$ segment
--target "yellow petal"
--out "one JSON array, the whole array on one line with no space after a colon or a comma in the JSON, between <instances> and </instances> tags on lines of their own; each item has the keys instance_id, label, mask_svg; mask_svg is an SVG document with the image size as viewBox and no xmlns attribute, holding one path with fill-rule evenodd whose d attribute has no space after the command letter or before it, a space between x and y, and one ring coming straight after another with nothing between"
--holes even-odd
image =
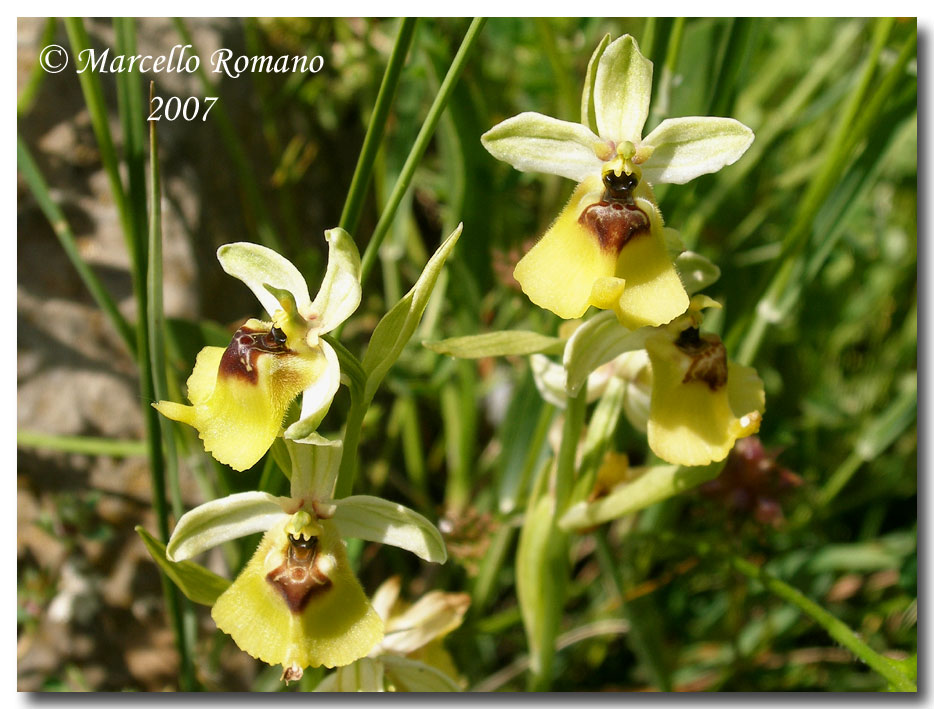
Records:
<instances>
[{"instance_id":1,"label":"yellow petal","mask_svg":"<svg viewBox=\"0 0 934 709\"><path fill-rule=\"evenodd\" d=\"M292 400L315 381L326 368L326 359L319 348L297 351L266 341L272 324L250 319L235 335L227 349L207 346L198 356L193 372L188 381L189 398L193 405L185 406L171 402L160 402L154 405L163 415L195 427L207 450L218 460L237 470L244 470L255 464L271 446L279 432L287 409Z\"/></svg>"},{"instance_id":2,"label":"yellow petal","mask_svg":"<svg viewBox=\"0 0 934 709\"><path fill-rule=\"evenodd\" d=\"M648 427L648 442L654 453L667 462L689 466L705 465L725 458L738 438L750 435L758 430L764 403L762 385L754 370L729 362L718 384L715 378L692 377L689 373L696 360L675 346L673 333L664 332L647 339L646 346L652 365L653 381Z\"/></svg>"},{"instance_id":3,"label":"yellow petal","mask_svg":"<svg viewBox=\"0 0 934 709\"><path fill-rule=\"evenodd\" d=\"M625 280L625 287L614 309L621 324L631 329L636 329L643 326L655 326L667 323L685 311L690 301L666 248L662 230L653 226L651 233L631 239L621 250L616 268L615 277Z\"/></svg>"},{"instance_id":4,"label":"yellow petal","mask_svg":"<svg viewBox=\"0 0 934 709\"><path fill-rule=\"evenodd\" d=\"M603 309L614 309L621 324L630 328L667 323L686 310L689 299L666 248L661 221L652 202L644 197L629 198L628 202L607 197L603 182L595 176L579 184L566 207L540 241L518 263L514 275L524 291L534 303L568 319L581 317L590 305ZM651 194L647 186L638 184L633 195Z\"/></svg>"},{"instance_id":5,"label":"yellow petal","mask_svg":"<svg viewBox=\"0 0 934 709\"><path fill-rule=\"evenodd\" d=\"M581 317L587 310L595 281L600 278L613 276L616 265L616 252L602 248L597 238L577 220L584 208L600 200L602 192L601 181L597 178L587 180L579 184L567 205L543 237L517 264L514 276L532 302L555 313L566 320Z\"/></svg>"},{"instance_id":6,"label":"yellow petal","mask_svg":"<svg viewBox=\"0 0 934 709\"><path fill-rule=\"evenodd\" d=\"M289 552L290 542L286 531L287 519L268 531L248 564L228 590L219 597L212 610L212 617L219 628L231 636L238 646L247 653L271 665L282 664L286 669L325 666L330 668L346 665L366 655L383 638L383 623L368 601L358 581L351 571L342 542L332 522L323 519L316 555L312 563L315 578L326 579L324 583L313 584L304 596L293 596L289 602L280 586L273 583L269 577L277 578ZM290 578L295 578L294 572L289 571Z\"/></svg>"}]
</instances>

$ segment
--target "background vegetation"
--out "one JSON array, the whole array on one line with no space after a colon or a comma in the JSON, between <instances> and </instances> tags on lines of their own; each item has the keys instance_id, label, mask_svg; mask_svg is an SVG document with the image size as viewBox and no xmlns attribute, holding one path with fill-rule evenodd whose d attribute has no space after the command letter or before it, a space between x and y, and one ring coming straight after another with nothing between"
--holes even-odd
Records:
<instances>
[{"instance_id":1,"label":"background vegetation","mask_svg":"<svg viewBox=\"0 0 934 709\"><path fill-rule=\"evenodd\" d=\"M726 306L707 326L720 331L733 356L755 365L766 385L767 409L759 436L774 465L747 468L573 540L571 583L551 686L555 690L877 691L888 684L778 588L798 589L910 675L917 648L917 138L916 23L912 20L690 19L493 19L485 24L382 246L361 306L342 333L343 344L360 354L378 318L407 290L438 243L461 220L465 229L417 335L387 378L364 423L356 490L398 500L441 522L452 558L442 567L429 566L393 548L359 545L350 549L368 593L392 573L401 573L409 600L432 588L471 593L468 618L444 643L470 689L525 689L528 648L515 595L516 538L530 487L552 453L546 433L558 414L537 393L525 358L457 362L417 346L417 342L508 328L556 334L559 319L530 305L511 278L512 265L558 213L574 185L562 178L521 173L487 155L478 138L494 124L525 109L578 121L580 87L592 49L603 35L633 34L655 66L655 90L648 130L666 116L732 115L755 130L756 142L738 163L711 176L656 191L667 223L723 271L708 293ZM131 528L138 522L157 533L147 461L165 473L170 512L240 489L286 490L271 454L247 474L234 474L205 455L192 429L177 427L164 441L147 405L162 384L176 401L200 346L226 343L235 324L257 312L248 289L223 274L212 253L222 243L243 239L277 247L307 274L313 293L325 263L324 229L337 225L399 23L394 20L247 20L240 21L20 22L18 269L18 651L21 689L174 689L191 682L207 689L280 689L277 670L253 662L216 630L205 610L181 604L176 616L191 656L178 656L154 569ZM140 77L101 75L95 86L82 86L72 70L48 76L34 65L39 48L53 42L72 48L82 43L159 53L190 41L203 59L219 45L247 54L323 54L326 69L317 75L150 76L160 95L221 97L207 123L159 123L166 326L144 334L159 297L145 288L155 249L147 234L148 139L133 107L145 104ZM417 23L355 238L363 252L469 22L456 18ZM613 446L636 464L646 461L645 439L620 419ZM211 559L212 567L233 576L256 544L249 538ZM349 404L342 389L321 430L337 435ZM164 336L166 363L139 358ZM775 583L753 579L762 564Z\"/></svg>"}]
</instances>

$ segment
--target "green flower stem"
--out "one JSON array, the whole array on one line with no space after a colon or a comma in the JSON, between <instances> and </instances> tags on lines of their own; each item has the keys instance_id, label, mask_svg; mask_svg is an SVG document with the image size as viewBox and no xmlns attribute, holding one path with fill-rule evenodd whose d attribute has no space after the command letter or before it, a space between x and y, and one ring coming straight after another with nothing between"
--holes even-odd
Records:
<instances>
[{"instance_id":1,"label":"green flower stem","mask_svg":"<svg viewBox=\"0 0 934 709\"><path fill-rule=\"evenodd\" d=\"M397 209L410 185L416 169L427 148L432 136L482 28L486 21L486 18L474 18L454 58L408 156L398 179L362 257L361 282L365 281L375 264L379 249L393 221Z\"/></svg>"},{"instance_id":2,"label":"green flower stem","mask_svg":"<svg viewBox=\"0 0 934 709\"><path fill-rule=\"evenodd\" d=\"M357 452L360 442L364 417L368 406L362 387L351 384L350 389L351 402L343 437L343 452L339 468L338 476L335 487L335 499L339 499L350 495L353 489L353 484L356 471Z\"/></svg>"},{"instance_id":3,"label":"green flower stem","mask_svg":"<svg viewBox=\"0 0 934 709\"><path fill-rule=\"evenodd\" d=\"M339 226L353 235L359 224L363 203L372 174L375 158L384 134L388 115L394 99L404 64L412 43L418 18L402 18L394 45L380 87L364 141L342 212Z\"/></svg>"},{"instance_id":4,"label":"green flower stem","mask_svg":"<svg viewBox=\"0 0 934 709\"><path fill-rule=\"evenodd\" d=\"M586 410L587 402L586 381L576 396L568 396L561 442L558 454L555 486L556 504L556 519L560 518L569 505L575 478L575 459Z\"/></svg>"},{"instance_id":5,"label":"green flower stem","mask_svg":"<svg viewBox=\"0 0 934 709\"><path fill-rule=\"evenodd\" d=\"M902 692L917 692L917 686L902 673L895 663L876 652L864 642L845 624L799 591L783 581L773 577L760 568L742 558L734 556L730 558L730 563L739 572L762 583L765 588L794 605L820 625L838 642L886 679L894 690Z\"/></svg>"},{"instance_id":6,"label":"green flower stem","mask_svg":"<svg viewBox=\"0 0 934 709\"><path fill-rule=\"evenodd\" d=\"M80 255L74 235L62 211L51 197L48 186L33 159L25 143L18 133L17 138L17 166L38 205L50 224L61 246L97 305L107 317L131 354L135 356L137 348L136 337L132 328L117 308L115 303L96 275Z\"/></svg>"},{"instance_id":7,"label":"green flower stem","mask_svg":"<svg viewBox=\"0 0 934 709\"><path fill-rule=\"evenodd\" d=\"M96 456L106 456L118 458L131 457L141 457L147 455L146 443L142 441L109 439L83 436L76 436L56 435L20 429L17 433L17 447L23 447L41 449Z\"/></svg>"},{"instance_id":8,"label":"green flower stem","mask_svg":"<svg viewBox=\"0 0 934 709\"><path fill-rule=\"evenodd\" d=\"M233 161L237 176L243 189L253 217L256 221L256 233L260 243L279 252L283 251L282 244L267 208L260 188L256 178L256 168L251 162L238 136L232 120L222 100L217 100L210 114L216 123L221 141ZM203 64L199 64L195 73L200 83L205 96L217 95L217 88L208 77ZM175 17L174 22L183 44L192 44L192 53L198 56L198 50L183 19Z\"/></svg>"},{"instance_id":9,"label":"green flower stem","mask_svg":"<svg viewBox=\"0 0 934 709\"><path fill-rule=\"evenodd\" d=\"M163 305L161 183L156 122L149 122L150 183L147 258L145 277L146 293L145 325L148 351L147 367L139 373L151 383L151 392L157 400L168 399L167 370L164 335L166 328ZM143 393L144 414L147 418L147 437L151 452L151 471L154 499L163 541L168 541L168 515L165 506L166 477L171 488L171 501L176 520L184 514L173 423L158 416ZM168 613L174 629L180 664L179 685L184 692L198 688L190 649L196 642L197 625L193 608L188 601L182 599L179 592L165 575L160 574ZM125 122L135 134L136 126L142 131L145 115L141 102L130 99ZM129 45L125 51L135 54L135 32L131 20L115 21L118 26L118 35L125 32ZM129 94L138 94L140 88L134 74L127 74L128 85L121 87ZM138 187L145 190L145 183L136 184L131 171L131 197ZM149 103L151 109L155 82L150 82ZM142 216L145 221L146 194L143 194Z\"/></svg>"}]
</instances>

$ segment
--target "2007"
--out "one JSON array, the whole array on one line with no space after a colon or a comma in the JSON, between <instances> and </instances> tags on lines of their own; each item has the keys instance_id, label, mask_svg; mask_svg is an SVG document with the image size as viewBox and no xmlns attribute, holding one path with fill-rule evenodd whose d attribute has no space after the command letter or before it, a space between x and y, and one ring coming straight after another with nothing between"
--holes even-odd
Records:
<instances>
[{"instance_id":1,"label":"2007","mask_svg":"<svg viewBox=\"0 0 934 709\"><path fill-rule=\"evenodd\" d=\"M183 103L180 97L174 96L164 99L159 96L152 96L151 111L148 121L158 121L164 118L169 121L173 121L180 117L187 121L192 121L198 118L200 113L201 121L206 121L207 116L219 97L205 97L204 102L205 106L203 114L201 114L201 102L197 96L188 97Z\"/></svg>"}]
</instances>

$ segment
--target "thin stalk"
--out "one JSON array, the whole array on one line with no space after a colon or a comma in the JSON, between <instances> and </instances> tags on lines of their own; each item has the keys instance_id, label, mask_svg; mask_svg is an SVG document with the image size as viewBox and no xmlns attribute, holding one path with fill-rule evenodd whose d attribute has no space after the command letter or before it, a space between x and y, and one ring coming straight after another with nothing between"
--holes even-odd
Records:
<instances>
[{"instance_id":1,"label":"thin stalk","mask_svg":"<svg viewBox=\"0 0 934 709\"><path fill-rule=\"evenodd\" d=\"M20 118L26 115L31 109L48 72L43 67L38 58L25 85L17 98L17 117ZM55 36L57 20L53 17L49 17L38 43L39 47L43 48L53 43Z\"/></svg>"},{"instance_id":2,"label":"thin stalk","mask_svg":"<svg viewBox=\"0 0 934 709\"><path fill-rule=\"evenodd\" d=\"M363 421L368 403L365 399L362 387L351 385L350 390L351 402L344 431L343 442L343 452L339 468L334 497L338 499L349 496L353 489L353 484L356 471L357 450L360 444Z\"/></svg>"},{"instance_id":3,"label":"thin stalk","mask_svg":"<svg viewBox=\"0 0 934 709\"><path fill-rule=\"evenodd\" d=\"M422 158L434 133L436 127L461 74L472 49L485 22L486 18L474 18L454 58L408 156L398 179L362 257L361 281L365 281L375 264L379 249L392 223L397 209L410 185L416 169Z\"/></svg>"},{"instance_id":4,"label":"thin stalk","mask_svg":"<svg viewBox=\"0 0 934 709\"><path fill-rule=\"evenodd\" d=\"M119 162L108 122L108 112L98 74L93 71L85 71L78 74L80 84L100 153L102 163L108 178L129 253L131 263L136 263L139 241L134 239L134 229L124 188L119 171ZM72 55L76 57L83 51L90 48L90 42L81 18L64 18L65 25L72 49Z\"/></svg>"},{"instance_id":5,"label":"thin stalk","mask_svg":"<svg viewBox=\"0 0 934 709\"><path fill-rule=\"evenodd\" d=\"M576 396L568 397L560 448L558 455L555 485L556 507L556 518L560 518L570 502L575 478L575 461L578 444L587 406L586 382Z\"/></svg>"},{"instance_id":6,"label":"thin stalk","mask_svg":"<svg viewBox=\"0 0 934 709\"><path fill-rule=\"evenodd\" d=\"M161 191L156 122L150 122L150 172L148 254L146 289L148 300L145 319L150 347L148 359L153 393L157 399L168 398L164 340L165 322L163 309ZM163 575L162 580L168 614L173 624L180 661L180 688L187 691L197 688L190 648L194 645L196 633L195 615L190 603L181 599L179 592ZM161 434L159 444L152 440L152 449L166 452L162 468L157 470L158 456L153 456L151 473L153 480L154 498L164 500L166 475L170 482L173 511L177 520L183 513L173 426L167 419L157 418L156 428ZM160 529L164 526L167 534L167 514L163 507L160 516ZM141 106L131 112L140 122L143 114ZM149 104L151 109L155 85L151 81ZM155 418L155 412L147 405L146 410L148 417Z\"/></svg>"},{"instance_id":7,"label":"thin stalk","mask_svg":"<svg viewBox=\"0 0 934 709\"><path fill-rule=\"evenodd\" d=\"M52 199L47 185L21 136L17 133L17 166L38 205L50 224L61 246L97 305L106 316L125 345L130 354L135 356L137 348L136 338L132 328L120 312L112 298L91 268L87 264L79 253L75 237L62 211Z\"/></svg>"},{"instance_id":8,"label":"thin stalk","mask_svg":"<svg viewBox=\"0 0 934 709\"><path fill-rule=\"evenodd\" d=\"M17 446L96 456L107 456L120 458L129 457L141 457L147 454L146 444L142 441L120 440L82 436L71 436L47 434L35 431L23 430L17 430Z\"/></svg>"},{"instance_id":9,"label":"thin stalk","mask_svg":"<svg viewBox=\"0 0 934 709\"><path fill-rule=\"evenodd\" d=\"M917 686L899 670L893 662L878 653L861 640L848 626L792 586L770 575L762 569L744 559L735 556L730 558L730 562L735 569L750 578L759 581L767 589L797 607L825 629L833 638L888 681L892 688L901 692L917 692Z\"/></svg>"},{"instance_id":10,"label":"thin stalk","mask_svg":"<svg viewBox=\"0 0 934 709\"><path fill-rule=\"evenodd\" d=\"M357 229L362 210L363 203L372 174L375 157L383 137L389 112L393 102L407 55L412 43L418 18L403 18L383 77L351 183L342 212L339 226L352 235Z\"/></svg>"}]
</instances>

